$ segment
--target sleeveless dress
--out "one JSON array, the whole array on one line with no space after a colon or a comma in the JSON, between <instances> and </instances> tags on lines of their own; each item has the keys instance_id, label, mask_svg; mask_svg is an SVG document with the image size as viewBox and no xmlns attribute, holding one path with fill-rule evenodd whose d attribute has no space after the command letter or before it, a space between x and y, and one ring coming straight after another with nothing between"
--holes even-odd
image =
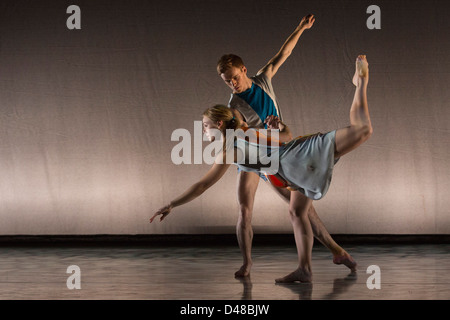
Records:
<instances>
[{"instance_id":1,"label":"sleeveless dress","mask_svg":"<svg viewBox=\"0 0 450 320\"><path fill-rule=\"evenodd\" d=\"M318 133L307 136L298 137L286 143L273 143L267 140L263 143L259 140L246 139L238 136L235 140L234 145L239 155L238 160L234 163L242 170L265 175L274 186L288 188L291 190L298 190L306 196L314 200L320 200L327 192L330 185L334 166L338 159L334 159L335 145L335 137L336 131L332 131L324 134ZM256 131L258 139L261 135L258 130L250 129L246 129ZM254 159L249 159L252 154Z\"/></svg>"}]
</instances>

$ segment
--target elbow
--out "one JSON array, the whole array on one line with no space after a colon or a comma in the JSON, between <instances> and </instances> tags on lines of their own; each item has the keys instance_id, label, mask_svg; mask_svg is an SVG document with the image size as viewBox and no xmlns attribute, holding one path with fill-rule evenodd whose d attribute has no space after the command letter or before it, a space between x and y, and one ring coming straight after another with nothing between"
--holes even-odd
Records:
<instances>
[{"instance_id":1,"label":"elbow","mask_svg":"<svg viewBox=\"0 0 450 320\"><path fill-rule=\"evenodd\" d=\"M285 133L280 135L280 141L281 143L285 143L291 141L293 138L292 134L289 132L290 133Z\"/></svg>"},{"instance_id":2,"label":"elbow","mask_svg":"<svg viewBox=\"0 0 450 320\"><path fill-rule=\"evenodd\" d=\"M363 125L360 130L361 134L360 132L361 141L363 142L367 142L365 141L369 140L373 133L373 128L371 124L369 123L370 124Z\"/></svg>"},{"instance_id":3,"label":"elbow","mask_svg":"<svg viewBox=\"0 0 450 320\"><path fill-rule=\"evenodd\" d=\"M291 132L289 132L287 136L288 141L289 141L293 139L293 136Z\"/></svg>"},{"instance_id":4,"label":"elbow","mask_svg":"<svg viewBox=\"0 0 450 320\"><path fill-rule=\"evenodd\" d=\"M291 131L287 125L284 125L284 127L280 132L281 136L280 137L281 142L287 142L292 140L293 138L292 132Z\"/></svg>"},{"instance_id":5,"label":"elbow","mask_svg":"<svg viewBox=\"0 0 450 320\"><path fill-rule=\"evenodd\" d=\"M368 138L370 138L371 137L373 133L373 129L372 125L368 126L370 127L368 131Z\"/></svg>"},{"instance_id":6,"label":"elbow","mask_svg":"<svg viewBox=\"0 0 450 320\"><path fill-rule=\"evenodd\" d=\"M195 185L195 187L196 195L199 196L203 194L208 188L209 187L205 184L207 183L205 183L200 182Z\"/></svg>"},{"instance_id":7,"label":"elbow","mask_svg":"<svg viewBox=\"0 0 450 320\"><path fill-rule=\"evenodd\" d=\"M292 133L291 135L290 133L286 135L282 142L288 142L292 140L293 138Z\"/></svg>"},{"instance_id":8,"label":"elbow","mask_svg":"<svg viewBox=\"0 0 450 320\"><path fill-rule=\"evenodd\" d=\"M287 59L292 53L292 49L284 49L279 53L281 53L281 57L284 59Z\"/></svg>"},{"instance_id":9,"label":"elbow","mask_svg":"<svg viewBox=\"0 0 450 320\"><path fill-rule=\"evenodd\" d=\"M276 56L272 58L269 62L269 64L274 65L280 64L280 62L284 62L291 54L292 53L292 49L286 48L283 47L277 54Z\"/></svg>"},{"instance_id":10,"label":"elbow","mask_svg":"<svg viewBox=\"0 0 450 320\"><path fill-rule=\"evenodd\" d=\"M365 133L367 141L372 135L373 133L373 128L371 124L369 123L370 124L366 125L366 130L365 130L366 132Z\"/></svg>"}]
</instances>

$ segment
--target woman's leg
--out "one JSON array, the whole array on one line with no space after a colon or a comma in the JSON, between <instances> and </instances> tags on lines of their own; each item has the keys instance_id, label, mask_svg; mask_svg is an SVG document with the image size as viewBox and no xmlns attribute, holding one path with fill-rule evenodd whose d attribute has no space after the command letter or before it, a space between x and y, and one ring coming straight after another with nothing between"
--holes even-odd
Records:
<instances>
[{"instance_id":1,"label":"woman's leg","mask_svg":"<svg viewBox=\"0 0 450 320\"><path fill-rule=\"evenodd\" d=\"M336 145L335 158L338 158L354 149L370 138L372 131L372 127L368 108L367 97L367 87L369 79L369 72L368 63L365 55L359 55L356 60L356 70L353 78L353 82L356 87L353 102L350 111L350 126L336 131Z\"/></svg>"},{"instance_id":2,"label":"woman's leg","mask_svg":"<svg viewBox=\"0 0 450 320\"><path fill-rule=\"evenodd\" d=\"M324 224L319 217L315 209L313 204L309 204L308 216L312 229L314 237L330 250L333 256L333 263L338 264L338 265L342 264L349 268L352 272L356 271L357 264L350 254L339 245L335 241L329 233ZM282 199L288 203L290 202L291 191L285 188L278 188L267 182L277 193ZM305 200L305 205L308 204Z\"/></svg>"},{"instance_id":3,"label":"woman's leg","mask_svg":"<svg viewBox=\"0 0 450 320\"><path fill-rule=\"evenodd\" d=\"M284 277L274 280L278 283L289 283L297 281L304 282L312 282L312 270L311 266L312 256L312 251L314 239L312 229L308 215L309 208L311 207L312 199L305 197L298 191L293 191L291 194L291 198L289 210L297 249L299 264L297 269L293 272Z\"/></svg>"}]
</instances>

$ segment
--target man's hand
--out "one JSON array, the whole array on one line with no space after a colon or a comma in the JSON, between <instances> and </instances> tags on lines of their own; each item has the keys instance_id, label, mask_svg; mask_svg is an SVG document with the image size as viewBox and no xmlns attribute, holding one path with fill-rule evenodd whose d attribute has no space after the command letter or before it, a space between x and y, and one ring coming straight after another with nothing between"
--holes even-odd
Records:
<instances>
[{"instance_id":1,"label":"man's hand","mask_svg":"<svg viewBox=\"0 0 450 320\"><path fill-rule=\"evenodd\" d=\"M315 19L314 15L310 14L302 18L301 23L300 21L299 28L302 29L310 29L313 25L315 21Z\"/></svg>"},{"instance_id":2,"label":"man's hand","mask_svg":"<svg viewBox=\"0 0 450 320\"><path fill-rule=\"evenodd\" d=\"M286 60L291 54L299 39L301 35L306 29L310 29L313 25L315 21L314 15L310 14L304 17L303 17L299 25L295 29L293 33L289 36L277 54L262 68L258 71L257 75L264 73L270 80L274 77L280 67Z\"/></svg>"},{"instance_id":3,"label":"man's hand","mask_svg":"<svg viewBox=\"0 0 450 320\"><path fill-rule=\"evenodd\" d=\"M274 130L278 129L279 130L279 134L277 138L280 142L285 143L290 141L293 137L291 132L288 126L282 122L279 118L273 115L269 115L266 119L264 123L267 124L268 129L270 130Z\"/></svg>"},{"instance_id":4,"label":"man's hand","mask_svg":"<svg viewBox=\"0 0 450 320\"><path fill-rule=\"evenodd\" d=\"M267 126L268 129L279 129L278 125L280 121L279 122L279 118L273 115L271 115L267 117L264 122Z\"/></svg>"},{"instance_id":5,"label":"man's hand","mask_svg":"<svg viewBox=\"0 0 450 320\"><path fill-rule=\"evenodd\" d=\"M267 124L268 129L278 129L281 131L283 131L285 127L285 124L277 117L273 115L271 115L267 117L264 123Z\"/></svg>"}]
</instances>

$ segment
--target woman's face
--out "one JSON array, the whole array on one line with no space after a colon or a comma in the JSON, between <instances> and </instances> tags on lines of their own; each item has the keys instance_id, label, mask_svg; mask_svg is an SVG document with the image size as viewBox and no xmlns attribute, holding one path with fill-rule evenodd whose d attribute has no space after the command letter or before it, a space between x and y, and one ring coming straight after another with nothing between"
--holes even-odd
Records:
<instances>
[{"instance_id":1,"label":"woman's face","mask_svg":"<svg viewBox=\"0 0 450 320\"><path fill-rule=\"evenodd\" d=\"M203 121L202 119L203 125L203 132L211 142L214 141L217 135L220 131L219 126L220 128L221 122L220 120L218 123L214 122L209 118L207 116L203 116Z\"/></svg>"}]
</instances>

